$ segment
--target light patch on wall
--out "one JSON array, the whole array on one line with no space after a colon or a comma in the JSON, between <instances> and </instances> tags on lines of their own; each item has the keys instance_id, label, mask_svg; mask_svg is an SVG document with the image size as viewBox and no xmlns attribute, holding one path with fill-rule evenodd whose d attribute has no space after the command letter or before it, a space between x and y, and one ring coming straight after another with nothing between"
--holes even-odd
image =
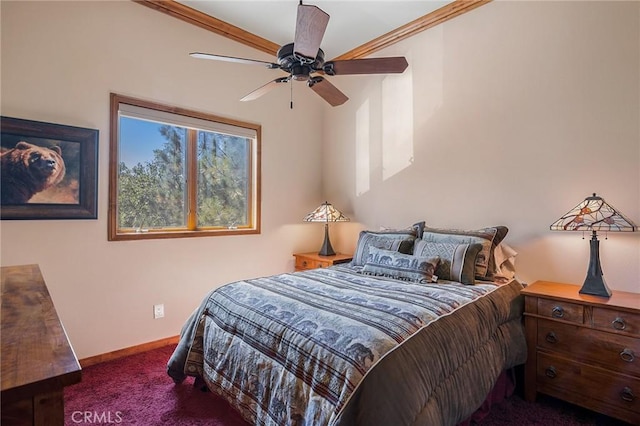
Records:
<instances>
[{"instance_id":1,"label":"light patch on wall","mask_svg":"<svg viewBox=\"0 0 640 426\"><path fill-rule=\"evenodd\" d=\"M410 58L408 56L412 69L416 69L419 76L414 83L413 91L421 95L414 99L415 102L414 109L420 113L416 115L414 125L416 129L422 129L443 105L444 89L444 46L443 25L429 29L429 31L419 35L425 39L417 45Z\"/></svg>"},{"instance_id":2,"label":"light patch on wall","mask_svg":"<svg viewBox=\"0 0 640 426\"><path fill-rule=\"evenodd\" d=\"M369 191L370 187L370 102L367 98L358 109L356 113L356 117L355 121L356 127L355 137L356 141L356 195L359 196Z\"/></svg>"},{"instance_id":3,"label":"light patch on wall","mask_svg":"<svg viewBox=\"0 0 640 426\"><path fill-rule=\"evenodd\" d=\"M390 178L412 164L413 160L413 97L412 70L410 66L404 73L397 75L388 75L382 82L382 128L383 180Z\"/></svg>"}]
</instances>

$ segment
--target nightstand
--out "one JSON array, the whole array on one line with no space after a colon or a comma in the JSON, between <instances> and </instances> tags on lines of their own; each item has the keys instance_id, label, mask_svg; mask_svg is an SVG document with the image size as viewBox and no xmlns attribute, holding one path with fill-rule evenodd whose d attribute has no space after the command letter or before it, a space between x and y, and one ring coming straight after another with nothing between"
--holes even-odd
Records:
<instances>
[{"instance_id":1,"label":"nightstand","mask_svg":"<svg viewBox=\"0 0 640 426\"><path fill-rule=\"evenodd\" d=\"M297 253L293 255L295 258L295 271L299 271L311 269L328 267L337 264L350 262L352 259L352 255L342 254L338 253L332 256L322 256L315 252L311 252L309 253Z\"/></svg>"},{"instance_id":2,"label":"nightstand","mask_svg":"<svg viewBox=\"0 0 640 426\"><path fill-rule=\"evenodd\" d=\"M538 281L522 290L525 300L525 325L528 350L528 357L525 369L525 399L530 402L534 401L538 392L552 396L597 412L635 424L640 424L640 293L614 291L610 298L578 294L581 286L542 281Z\"/></svg>"}]
</instances>

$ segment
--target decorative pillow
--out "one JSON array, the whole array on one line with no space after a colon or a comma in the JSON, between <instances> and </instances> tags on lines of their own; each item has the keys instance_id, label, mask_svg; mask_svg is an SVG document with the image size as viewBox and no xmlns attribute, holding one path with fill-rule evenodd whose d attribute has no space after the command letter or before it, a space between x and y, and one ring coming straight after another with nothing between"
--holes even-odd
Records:
<instances>
[{"instance_id":1,"label":"decorative pillow","mask_svg":"<svg viewBox=\"0 0 640 426\"><path fill-rule=\"evenodd\" d=\"M492 279L496 271L494 257L494 250L497 246L505 237L508 232L508 228L504 226L496 226L473 230L442 229L426 227L423 234L422 239L429 242L444 243L482 243L482 248L476 260L476 265L475 278L483 280Z\"/></svg>"},{"instance_id":2,"label":"decorative pillow","mask_svg":"<svg viewBox=\"0 0 640 426\"><path fill-rule=\"evenodd\" d=\"M415 231L390 231L384 232L362 231L361 230L352 262L353 266L363 266L367 259L370 247L374 247L388 250L397 251L407 254L411 253L413 249L413 245L416 239Z\"/></svg>"},{"instance_id":3,"label":"decorative pillow","mask_svg":"<svg viewBox=\"0 0 640 426\"><path fill-rule=\"evenodd\" d=\"M425 283L430 281L440 260L438 256L426 257L420 257L374 247L369 247L369 253L365 264L361 273L376 275L385 276L408 281L415 281L421 283Z\"/></svg>"},{"instance_id":4,"label":"decorative pillow","mask_svg":"<svg viewBox=\"0 0 640 426\"><path fill-rule=\"evenodd\" d=\"M440 259L440 263L436 269L435 274L439 279L454 281L469 285L475 284L475 271L476 257L482 248L482 244L478 243L471 244L467 243L458 244L453 242L445 243L435 243L423 240L416 241L414 249L414 256L423 257L431 257L438 256Z\"/></svg>"},{"instance_id":5,"label":"decorative pillow","mask_svg":"<svg viewBox=\"0 0 640 426\"><path fill-rule=\"evenodd\" d=\"M418 239L422 238L422 236L425 226L426 222L424 221L414 223L414 224L406 228L399 229L382 226L380 228L380 232L395 232L402 231L411 233L415 233L415 234Z\"/></svg>"}]
</instances>

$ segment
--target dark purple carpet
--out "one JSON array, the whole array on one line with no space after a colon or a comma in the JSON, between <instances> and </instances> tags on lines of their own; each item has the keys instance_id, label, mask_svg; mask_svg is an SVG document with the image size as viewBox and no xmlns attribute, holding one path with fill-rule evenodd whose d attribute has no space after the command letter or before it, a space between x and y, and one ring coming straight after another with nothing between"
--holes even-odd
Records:
<instances>
[{"instance_id":1,"label":"dark purple carpet","mask_svg":"<svg viewBox=\"0 0 640 426\"><path fill-rule=\"evenodd\" d=\"M169 346L140 354L88 367L83 370L81 383L65 388L65 426L99 424L141 425L145 426L168 425L248 426L237 413L232 410L226 402L210 393L201 391L193 387L193 379L189 378L180 385L175 385L165 371L167 361L175 346ZM551 398L540 397L536 404L527 403L515 394L503 402L493 406L490 413L480 424L486 426L536 425L545 426L576 426L580 425L617 426L625 424Z\"/></svg>"},{"instance_id":2,"label":"dark purple carpet","mask_svg":"<svg viewBox=\"0 0 640 426\"><path fill-rule=\"evenodd\" d=\"M92 366L83 369L81 382L65 388L65 426L92 424L111 424L152 426L156 425L215 426L248 426L236 412L231 409L227 403L209 392L203 392L193 386L193 379L189 378L179 385L174 384L173 380L166 374L166 364L175 346L172 345L147 352Z\"/></svg>"}]
</instances>

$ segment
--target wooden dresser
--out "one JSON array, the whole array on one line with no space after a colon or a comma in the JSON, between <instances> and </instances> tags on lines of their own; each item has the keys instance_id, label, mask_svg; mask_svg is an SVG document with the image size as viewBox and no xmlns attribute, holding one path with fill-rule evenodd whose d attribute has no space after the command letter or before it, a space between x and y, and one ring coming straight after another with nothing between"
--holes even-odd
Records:
<instances>
[{"instance_id":1,"label":"wooden dresser","mask_svg":"<svg viewBox=\"0 0 640 426\"><path fill-rule=\"evenodd\" d=\"M1 424L14 426L29 425L64 425L63 388L81 381L81 368L60 321L43 278L37 265L2 267L1 272L1 394Z\"/></svg>"},{"instance_id":2,"label":"wooden dresser","mask_svg":"<svg viewBox=\"0 0 640 426\"><path fill-rule=\"evenodd\" d=\"M533 402L538 392L546 394L592 410L640 426L640 293L614 291L610 298L578 294L581 286L541 281L537 281L521 291L525 298L525 324L528 348L528 358L525 369L525 399Z\"/></svg>"},{"instance_id":3,"label":"wooden dresser","mask_svg":"<svg viewBox=\"0 0 640 426\"><path fill-rule=\"evenodd\" d=\"M352 259L352 255L340 254L340 253L330 256L322 256L315 252L309 253L298 253L294 254L295 260L295 271L299 271L311 269L328 267L337 264L350 262Z\"/></svg>"}]
</instances>

